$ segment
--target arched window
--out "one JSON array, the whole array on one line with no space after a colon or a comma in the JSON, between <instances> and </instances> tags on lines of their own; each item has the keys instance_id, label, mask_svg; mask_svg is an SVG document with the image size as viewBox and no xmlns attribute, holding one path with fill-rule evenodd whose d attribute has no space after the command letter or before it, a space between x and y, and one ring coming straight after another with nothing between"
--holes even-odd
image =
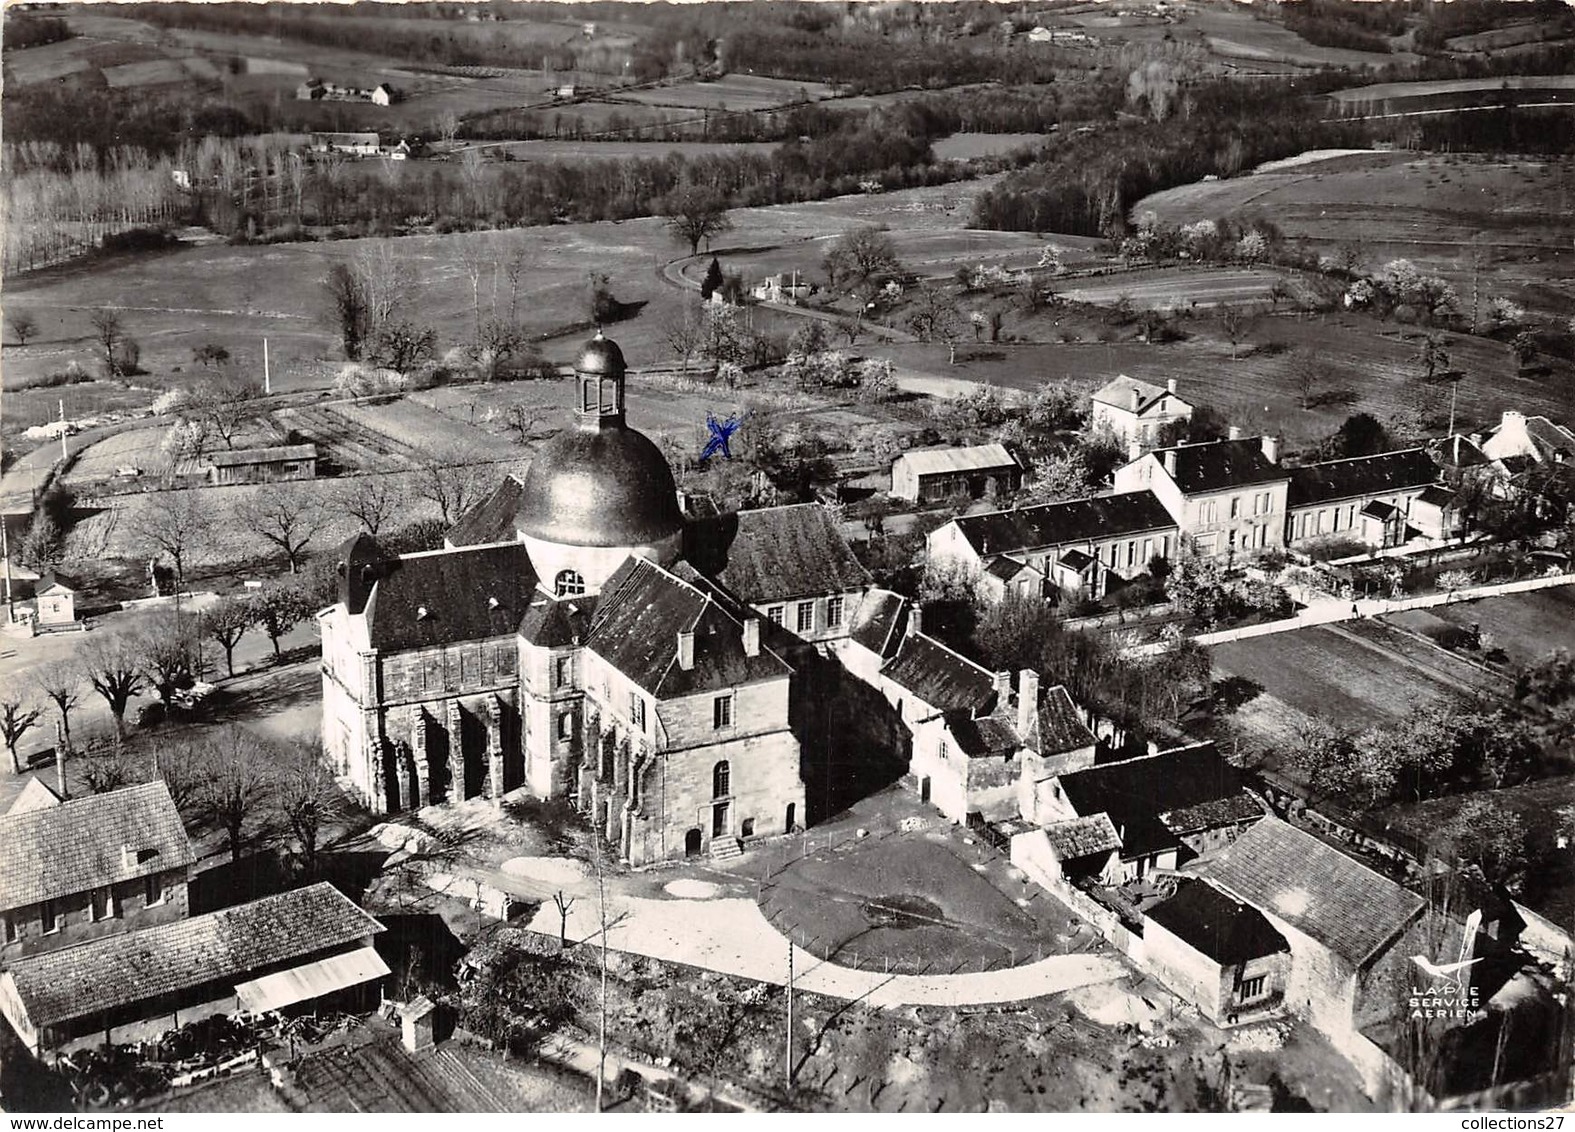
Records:
<instances>
[{"instance_id":1,"label":"arched window","mask_svg":"<svg viewBox=\"0 0 1575 1132\"><path fill-rule=\"evenodd\" d=\"M716 763L713 772L713 797L718 798L726 797L731 794L730 783L730 767L728 761L724 760Z\"/></svg>"},{"instance_id":2,"label":"arched window","mask_svg":"<svg viewBox=\"0 0 1575 1132\"><path fill-rule=\"evenodd\" d=\"M585 583L582 575L573 570L563 570L558 573L555 580L555 596L560 597L579 596L585 594Z\"/></svg>"}]
</instances>

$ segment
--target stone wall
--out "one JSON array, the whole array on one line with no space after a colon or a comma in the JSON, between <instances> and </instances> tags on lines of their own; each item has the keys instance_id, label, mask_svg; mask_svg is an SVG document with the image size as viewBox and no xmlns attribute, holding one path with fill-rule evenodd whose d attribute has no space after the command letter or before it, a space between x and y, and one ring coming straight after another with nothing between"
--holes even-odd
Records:
<instances>
[{"instance_id":1,"label":"stone wall","mask_svg":"<svg viewBox=\"0 0 1575 1132\"><path fill-rule=\"evenodd\" d=\"M54 901L58 928L46 934L43 923L44 904L37 904L6 912L5 918L21 936L16 942L0 946L0 964L26 956L52 951L103 937L183 919L190 913L186 869L161 873L163 900L148 905L145 881L141 878L115 885L115 913L96 920L92 919L90 892L81 892Z\"/></svg>"}]
</instances>

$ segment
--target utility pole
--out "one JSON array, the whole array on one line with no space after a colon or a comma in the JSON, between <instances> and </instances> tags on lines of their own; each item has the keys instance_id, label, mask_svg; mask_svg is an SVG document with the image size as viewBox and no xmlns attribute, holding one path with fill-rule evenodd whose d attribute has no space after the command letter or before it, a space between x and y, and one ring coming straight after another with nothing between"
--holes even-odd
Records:
<instances>
[{"instance_id":1,"label":"utility pole","mask_svg":"<svg viewBox=\"0 0 1575 1132\"><path fill-rule=\"evenodd\" d=\"M793 1009L794 965L793 945L790 939L788 951L788 968L785 1047L786 1046L785 1068L786 1088L791 1091L793 1080Z\"/></svg>"},{"instance_id":2,"label":"utility pole","mask_svg":"<svg viewBox=\"0 0 1575 1132\"><path fill-rule=\"evenodd\" d=\"M1447 435L1453 437L1455 433L1456 409L1456 405L1459 385L1462 378L1457 376L1452 383L1452 389L1448 431Z\"/></svg>"},{"instance_id":3,"label":"utility pole","mask_svg":"<svg viewBox=\"0 0 1575 1132\"><path fill-rule=\"evenodd\" d=\"M271 395L271 381L269 364L268 341L264 337L263 344L264 378L265 382L265 395Z\"/></svg>"},{"instance_id":4,"label":"utility pole","mask_svg":"<svg viewBox=\"0 0 1575 1132\"><path fill-rule=\"evenodd\" d=\"M68 455L65 420L64 402L62 397L59 401L59 419L61 427L60 433L61 449L61 457L62 461L66 460Z\"/></svg>"}]
</instances>

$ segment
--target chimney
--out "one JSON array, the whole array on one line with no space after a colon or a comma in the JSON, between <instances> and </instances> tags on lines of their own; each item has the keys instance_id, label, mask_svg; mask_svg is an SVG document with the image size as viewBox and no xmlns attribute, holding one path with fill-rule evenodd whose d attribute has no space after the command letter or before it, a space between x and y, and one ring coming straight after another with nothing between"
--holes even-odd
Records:
<instances>
[{"instance_id":1,"label":"chimney","mask_svg":"<svg viewBox=\"0 0 1575 1132\"><path fill-rule=\"evenodd\" d=\"M752 616L745 619L743 626L743 646L746 657L757 657L760 652L760 622L758 618Z\"/></svg>"},{"instance_id":2,"label":"chimney","mask_svg":"<svg viewBox=\"0 0 1575 1132\"><path fill-rule=\"evenodd\" d=\"M1279 459L1279 439L1273 435L1265 434L1260 439L1263 456L1270 463L1277 464Z\"/></svg>"},{"instance_id":3,"label":"chimney","mask_svg":"<svg viewBox=\"0 0 1575 1132\"><path fill-rule=\"evenodd\" d=\"M919 634L922 630L922 606L916 602L912 602L909 609L907 631L910 636Z\"/></svg>"},{"instance_id":4,"label":"chimney","mask_svg":"<svg viewBox=\"0 0 1575 1132\"><path fill-rule=\"evenodd\" d=\"M1131 392L1131 408L1135 411L1141 407L1142 399L1141 391L1134 387Z\"/></svg>"},{"instance_id":5,"label":"chimney","mask_svg":"<svg viewBox=\"0 0 1575 1132\"><path fill-rule=\"evenodd\" d=\"M1467 437L1474 446L1480 447L1482 443L1482 434L1478 432L1473 432Z\"/></svg>"},{"instance_id":6,"label":"chimney","mask_svg":"<svg viewBox=\"0 0 1575 1132\"><path fill-rule=\"evenodd\" d=\"M678 655L678 662L680 669L687 671L692 670L694 665L694 651L695 637L694 630L680 630L677 635Z\"/></svg>"},{"instance_id":7,"label":"chimney","mask_svg":"<svg viewBox=\"0 0 1575 1132\"><path fill-rule=\"evenodd\" d=\"M993 682L998 704L1004 704L1010 695L1011 687L1011 675L1009 671L1001 671L993 674Z\"/></svg>"},{"instance_id":8,"label":"chimney","mask_svg":"<svg viewBox=\"0 0 1575 1132\"><path fill-rule=\"evenodd\" d=\"M1163 461L1166 472L1173 478L1176 476L1176 450L1173 448L1164 451L1163 456Z\"/></svg>"},{"instance_id":9,"label":"chimney","mask_svg":"<svg viewBox=\"0 0 1575 1132\"><path fill-rule=\"evenodd\" d=\"M62 800L69 798L66 781L65 757L66 755L64 738L60 725L57 720L57 741L55 747L55 759L57 778L57 785L56 792Z\"/></svg>"},{"instance_id":10,"label":"chimney","mask_svg":"<svg viewBox=\"0 0 1575 1132\"><path fill-rule=\"evenodd\" d=\"M1167 379L1166 385L1168 394L1176 394L1177 390L1177 383L1176 378L1172 377Z\"/></svg>"},{"instance_id":11,"label":"chimney","mask_svg":"<svg viewBox=\"0 0 1575 1132\"><path fill-rule=\"evenodd\" d=\"M1020 738L1026 740L1032 733L1034 721L1037 713L1039 686L1039 674L1031 669L1020 669L1018 680L1017 728Z\"/></svg>"},{"instance_id":12,"label":"chimney","mask_svg":"<svg viewBox=\"0 0 1575 1132\"><path fill-rule=\"evenodd\" d=\"M1228 429L1228 440L1235 441L1242 439L1243 432L1240 426L1232 425Z\"/></svg>"}]
</instances>

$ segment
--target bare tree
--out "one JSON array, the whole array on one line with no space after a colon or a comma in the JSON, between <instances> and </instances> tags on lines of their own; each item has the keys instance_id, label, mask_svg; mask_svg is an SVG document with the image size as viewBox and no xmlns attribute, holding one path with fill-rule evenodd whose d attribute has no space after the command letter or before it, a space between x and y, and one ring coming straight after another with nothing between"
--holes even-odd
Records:
<instances>
[{"instance_id":1,"label":"bare tree","mask_svg":"<svg viewBox=\"0 0 1575 1132\"><path fill-rule=\"evenodd\" d=\"M234 677L233 652L246 632L255 625L255 614L246 601L226 596L199 616L197 631L203 636L216 642L224 653L229 677Z\"/></svg>"},{"instance_id":2,"label":"bare tree","mask_svg":"<svg viewBox=\"0 0 1575 1132\"><path fill-rule=\"evenodd\" d=\"M1239 308L1229 304L1221 304L1218 309L1221 328L1231 346L1231 359L1236 361L1238 348L1247 331L1250 318Z\"/></svg>"},{"instance_id":3,"label":"bare tree","mask_svg":"<svg viewBox=\"0 0 1575 1132\"><path fill-rule=\"evenodd\" d=\"M434 123L437 131L446 149L452 149L461 125L458 115L453 110L447 110L438 117Z\"/></svg>"},{"instance_id":4,"label":"bare tree","mask_svg":"<svg viewBox=\"0 0 1575 1132\"><path fill-rule=\"evenodd\" d=\"M555 893L553 900L560 915L560 946L566 948L567 944L566 931L567 917L575 902L574 898L567 898L561 889Z\"/></svg>"},{"instance_id":5,"label":"bare tree","mask_svg":"<svg viewBox=\"0 0 1575 1132\"><path fill-rule=\"evenodd\" d=\"M0 696L0 734L10 758L13 774L21 774L23 770L18 750L18 746L25 734L37 724L41 716L41 710L31 707L26 699L13 692Z\"/></svg>"},{"instance_id":6,"label":"bare tree","mask_svg":"<svg viewBox=\"0 0 1575 1132\"><path fill-rule=\"evenodd\" d=\"M426 462L417 473L417 493L419 497L434 504L439 510L441 522L447 527L473 503L480 486L480 470L477 465L467 464L450 465L434 459Z\"/></svg>"},{"instance_id":7,"label":"bare tree","mask_svg":"<svg viewBox=\"0 0 1575 1132\"><path fill-rule=\"evenodd\" d=\"M344 798L314 743L303 738L292 743L276 785L273 801L279 817L289 829L298 844L303 873L308 877L315 876L324 828L344 812Z\"/></svg>"},{"instance_id":8,"label":"bare tree","mask_svg":"<svg viewBox=\"0 0 1575 1132\"><path fill-rule=\"evenodd\" d=\"M66 750L71 747L70 713L78 704L83 677L82 671L76 664L69 661L54 661L35 667L32 672L32 682L44 696L54 704L58 714L61 741Z\"/></svg>"},{"instance_id":9,"label":"bare tree","mask_svg":"<svg viewBox=\"0 0 1575 1132\"><path fill-rule=\"evenodd\" d=\"M731 229L732 223L728 216L725 201L702 187L690 184L680 187L657 203L656 210L663 217L667 227L679 241L689 244L692 255L698 254L700 242Z\"/></svg>"},{"instance_id":10,"label":"bare tree","mask_svg":"<svg viewBox=\"0 0 1575 1132\"><path fill-rule=\"evenodd\" d=\"M195 626L167 619L138 634L132 642L141 659L142 673L147 683L157 694L161 702L168 704L176 692L190 687L196 678L196 640L192 631Z\"/></svg>"},{"instance_id":11,"label":"bare tree","mask_svg":"<svg viewBox=\"0 0 1575 1132\"><path fill-rule=\"evenodd\" d=\"M949 343L955 339L957 331L957 316L952 302L940 287L926 287L920 291L916 308L908 317L908 325L923 343L940 339Z\"/></svg>"},{"instance_id":12,"label":"bare tree","mask_svg":"<svg viewBox=\"0 0 1575 1132\"><path fill-rule=\"evenodd\" d=\"M882 227L864 227L847 231L836 241L822 261L833 289L841 285L844 289L855 292L865 292L884 276L900 273L901 267L892 238Z\"/></svg>"},{"instance_id":13,"label":"bare tree","mask_svg":"<svg viewBox=\"0 0 1575 1132\"><path fill-rule=\"evenodd\" d=\"M275 659L279 659L281 654L280 641L288 631L312 613L312 603L307 595L298 585L274 584L257 591L248 599L247 607L253 621L268 637L272 646Z\"/></svg>"},{"instance_id":14,"label":"bare tree","mask_svg":"<svg viewBox=\"0 0 1575 1132\"><path fill-rule=\"evenodd\" d=\"M90 687L103 698L111 712L117 737L125 734L124 714L130 701L143 687L143 659L136 645L128 638L116 635L95 636L79 650L85 676Z\"/></svg>"},{"instance_id":15,"label":"bare tree","mask_svg":"<svg viewBox=\"0 0 1575 1132\"><path fill-rule=\"evenodd\" d=\"M177 808L184 813L202 802L210 771L208 740L189 735L161 740L154 754L154 770L157 777L163 780Z\"/></svg>"},{"instance_id":16,"label":"bare tree","mask_svg":"<svg viewBox=\"0 0 1575 1132\"><path fill-rule=\"evenodd\" d=\"M14 311L6 317L18 345L26 347L27 341L35 335L37 328L37 321L30 315L21 311Z\"/></svg>"},{"instance_id":17,"label":"bare tree","mask_svg":"<svg viewBox=\"0 0 1575 1132\"><path fill-rule=\"evenodd\" d=\"M344 481L337 493L336 501L340 509L357 520L367 533L375 537L383 527L406 503L404 488L392 477L380 474L353 477Z\"/></svg>"},{"instance_id":18,"label":"bare tree","mask_svg":"<svg viewBox=\"0 0 1575 1132\"><path fill-rule=\"evenodd\" d=\"M706 330L693 308L686 306L682 312L669 318L663 325L662 332L665 344L680 358L683 374L687 376L691 360L701 348L706 338Z\"/></svg>"},{"instance_id":19,"label":"bare tree","mask_svg":"<svg viewBox=\"0 0 1575 1132\"><path fill-rule=\"evenodd\" d=\"M245 427L260 417L265 412L262 384L256 380L219 372L192 395L184 407L183 414L201 423L210 434L220 437L228 449L233 449L235 440Z\"/></svg>"},{"instance_id":20,"label":"bare tree","mask_svg":"<svg viewBox=\"0 0 1575 1132\"><path fill-rule=\"evenodd\" d=\"M209 774L202 792L203 808L210 819L226 833L232 862L240 860L248 823L253 820L267 799L270 785L269 760L262 743L254 735L232 724L219 733L209 749Z\"/></svg>"},{"instance_id":21,"label":"bare tree","mask_svg":"<svg viewBox=\"0 0 1575 1132\"><path fill-rule=\"evenodd\" d=\"M129 525L134 536L145 548L168 556L175 570L177 588L184 588L186 563L189 557L200 550L207 542L213 528L213 516L210 508L199 501L197 493L192 491L175 490L151 493L146 506L135 511Z\"/></svg>"},{"instance_id":22,"label":"bare tree","mask_svg":"<svg viewBox=\"0 0 1575 1132\"><path fill-rule=\"evenodd\" d=\"M105 363L110 374L115 375L119 373L119 359L125 334L123 323L119 313L115 308L102 308L95 311L89 318L97 341L104 354Z\"/></svg>"},{"instance_id":23,"label":"bare tree","mask_svg":"<svg viewBox=\"0 0 1575 1132\"><path fill-rule=\"evenodd\" d=\"M243 524L280 551L286 557L291 573L298 572L306 548L312 540L329 522L329 516L310 490L291 484L277 484L251 494L237 509L237 514Z\"/></svg>"}]
</instances>

